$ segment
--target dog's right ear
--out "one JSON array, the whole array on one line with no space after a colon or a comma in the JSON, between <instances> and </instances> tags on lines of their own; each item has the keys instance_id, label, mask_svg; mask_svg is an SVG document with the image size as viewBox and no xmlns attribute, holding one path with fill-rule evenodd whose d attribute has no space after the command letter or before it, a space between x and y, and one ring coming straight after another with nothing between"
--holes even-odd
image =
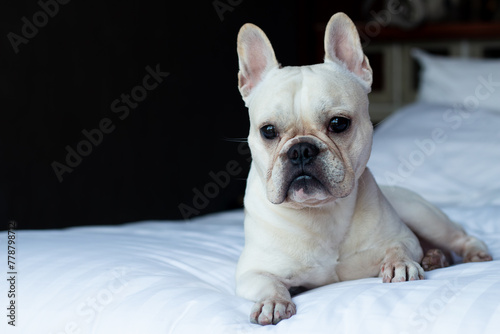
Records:
<instances>
[{"instance_id":1,"label":"dog's right ear","mask_svg":"<svg viewBox=\"0 0 500 334\"><path fill-rule=\"evenodd\" d=\"M247 23L240 29L237 40L237 50L239 61L238 86L241 94L244 99L250 94L252 90L264 77L267 72L271 69L279 66L270 42L264 32L258 27L252 24Z\"/></svg>"}]
</instances>

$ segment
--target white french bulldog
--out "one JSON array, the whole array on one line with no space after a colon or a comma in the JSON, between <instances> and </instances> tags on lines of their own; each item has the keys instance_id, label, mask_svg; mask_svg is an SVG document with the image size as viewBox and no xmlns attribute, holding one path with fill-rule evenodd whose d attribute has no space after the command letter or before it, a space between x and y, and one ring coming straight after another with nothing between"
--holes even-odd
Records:
<instances>
[{"instance_id":1,"label":"white french bulldog","mask_svg":"<svg viewBox=\"0 0 500 334\"><path fill-rule=\"evenodd\" d=\"M294 315L296 311L289 289L296 287L313 288L340 281L379 276L387 283L424 279L424 272L420 264L423 258L423 251L417 236L446 251L453 251L468 261L491 261L486 245L482 241L467 235L461 227L449 220L447 216L416 194L401 188L379 188L366 165L370 155L373 129L369 116L367 95L371 90L372 70L362 50L357 30L351 20L342 12L331 17L326 29L324 44L326 53L324 63L309 66L280 68L271 45L264 32L254 25L246 23L239 32L237 49L239 58L239 88L249 112L251 126L248 139L253 159L248 179L245 200L245 246L237 267L237 294L256 302L249 317L252 322L264 325L277 323ZM443 260L431 254L427 261L436 264Z\"/></svg>"}]
</instances>

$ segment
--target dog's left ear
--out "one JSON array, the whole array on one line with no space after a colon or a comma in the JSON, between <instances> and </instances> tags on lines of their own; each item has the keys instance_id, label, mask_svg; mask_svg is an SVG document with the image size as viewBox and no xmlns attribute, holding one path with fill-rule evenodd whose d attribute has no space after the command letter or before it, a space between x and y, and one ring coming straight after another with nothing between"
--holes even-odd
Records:
<instances>
[{"instance_id":1,"label":"dog's left ear","mask_svg":"<svg viewBox=\"0 0 500 334\"><path fill-rule=\"evenodd\" d=\"M237 49L239 60L238 87L244 100L250 94L252 90L264 77L267 72L271 69L279 66L274 53L271 43L263 31L258 27L252 24L247 23L240 29L237 40Z\"/></svg>"},{"instance_id":2,"label":"dog's left ear","mask_svg":"<svg viewBox=\"0 0 500 334\"><path fill-rule=\"evenodd\" d=\"M371 89L372 79L372 71L368 59L363 52L358 32L354 24L346 14L340 12L333 15L329 21L326 28L324 41L325 53L325 62L332 61L342 63L350 71L358 77L369 93Z\"/></svg>"}]
</instances>

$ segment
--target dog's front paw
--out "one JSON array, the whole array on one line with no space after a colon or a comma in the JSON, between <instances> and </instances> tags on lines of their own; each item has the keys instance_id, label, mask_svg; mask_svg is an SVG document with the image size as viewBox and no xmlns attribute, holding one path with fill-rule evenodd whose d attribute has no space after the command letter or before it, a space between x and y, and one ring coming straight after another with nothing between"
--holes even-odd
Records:
<instances>
[{"instance_id":1,"label":"dog's front paw","mask_svg":"<svg viewBox=\"0 0 500 334\"><path fill-rule=\"evenodd\" d=\"M280 321L284 319L288 319L296 313L296 307L294 303L290 300L282 299L267 299L260 301L256 302L253 307L250 316L250 321L253 323L263 325L276 324Z\"/></svg>"},{"instance_id":2,"label":"dog's front paw","mask_svg":"<svg viewBox=\"0 0 500 334\"><path fill-rule=\"evenodd\" d=\"M383 263L381 270L381 274L384 283L390 283L408 281L423 279L424 277L424 271L420 265L417 262L409 260L402 260L398 261L392 261Z\"/></svg>"}]
</instances>

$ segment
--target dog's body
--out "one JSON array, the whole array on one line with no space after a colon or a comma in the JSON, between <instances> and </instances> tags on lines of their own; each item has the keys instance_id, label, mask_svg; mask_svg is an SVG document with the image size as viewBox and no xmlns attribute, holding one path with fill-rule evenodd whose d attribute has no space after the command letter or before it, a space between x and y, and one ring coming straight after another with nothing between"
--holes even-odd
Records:
<instances>
[{"instance_id":1,"label":"dog's body","mask_svg":"<svg viewBox=\"0 0 500 334\"><path fill-rule=\"evenodd\" d=\"M379 188L366 165L370 154L373 130L368 113L368 99L372 78L372 72L367 59L363 54L355 27L346 15L339 12L330 19L325 36L325 63L308 66L280 68L268 39L260 29L250 24L243 26L238 37L238 51L240 63L239 88L249 110L251 127L248 139L253 158L245 198L245 247L237 267L237 294L256 302L250 317L252 322L263 324L276 323L296 313L289 291L293 287L312 288L340 281L381 275L385 283L424 279L421 265L423 250L416 235L442 249L455 252L467 261L482 261L491 259L484 243L468 235L440 211L416 194L400 188Z\"/></svg>"}]
</instances>

